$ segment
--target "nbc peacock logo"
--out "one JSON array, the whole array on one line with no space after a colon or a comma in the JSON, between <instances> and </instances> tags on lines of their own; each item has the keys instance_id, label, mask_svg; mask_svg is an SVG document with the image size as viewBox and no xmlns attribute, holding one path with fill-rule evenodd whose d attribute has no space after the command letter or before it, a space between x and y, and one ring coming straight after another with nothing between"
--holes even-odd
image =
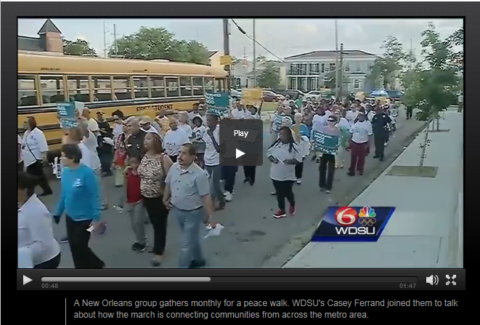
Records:
<instances>
[{"instance_id":1,"label":"nbc peacock logo","mask_svg":"<svg viewBox=\"0 0 480 325\"><path fill-rule=\"evenodd\" d=\"M366 227L371 227L375 225L376 221L376 214L374 209L370 207L365 206L360 210L359 217L358 221L361 226Z\"/></svg>"}]
</instances>

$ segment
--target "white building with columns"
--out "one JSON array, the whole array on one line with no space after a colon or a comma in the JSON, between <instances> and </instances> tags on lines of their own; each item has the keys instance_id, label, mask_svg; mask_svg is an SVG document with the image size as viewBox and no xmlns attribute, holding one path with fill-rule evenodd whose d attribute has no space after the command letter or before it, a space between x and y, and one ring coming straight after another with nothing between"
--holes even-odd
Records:
<instances>
[{"instance_id":1,"label":"white building with columns","mask_svg":"<svg viewBox=\"0 0 480 325\"><path fill-rule=\"evenodd\" d=\"M296 89L304 91L318 90L325 86L324 79L330 75L330 71L334 71L336 65L337 51L313 51L288 57L284 59L287 65L286 72L286 84L288 89ZM343 65L344 75L347 79L344 83L347 91L354 93L360 91L372 91L374 86L367 83L366 78L370 72L370 69L378 56L359 50L343 50Z\"/></svg>"}]
</instances>

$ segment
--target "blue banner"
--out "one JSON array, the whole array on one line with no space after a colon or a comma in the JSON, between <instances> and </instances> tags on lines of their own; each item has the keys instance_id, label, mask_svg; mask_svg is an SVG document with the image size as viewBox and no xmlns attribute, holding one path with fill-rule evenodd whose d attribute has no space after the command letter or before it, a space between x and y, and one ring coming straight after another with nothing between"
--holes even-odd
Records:
<instances>
[{"instance_id":1,"label":"blue banner","mask_svg":"<svg viewBox=\"0 0 480 325\"><path fill-rule=\"evenodd\" d=\"M335 155L337 152L339 146L339 142L340 140L338 136L329 135L318 131L313 130L313 141L315 150L318 151L322 152L326 154L330 154Z\"/></svg>"},{"instance_id":2,"label":"blue banner","mask_svg":"<svg viewBox=\"0 0 480 325\"><path fill-rule=\"evenodd\" d=\"M207 113L215 115L221 117L228 117L228 112L230 101L230 97L228 92L212 92L205 94L205 99L207 107Z\"/></svg>"},{"instance_id":3,"label":"blue banner","mask_svg":"<svg viewBox=\"0 0 480 325\"><path fill-rule=\"evenodd\" d=\"M57 103L57 107L58 115L60 120L60 124L61 128L68 128L77 127L78 125L78 120L76 114L76 109L75 102L69 102L65 103Z\"/></svg>"}]
</instances>

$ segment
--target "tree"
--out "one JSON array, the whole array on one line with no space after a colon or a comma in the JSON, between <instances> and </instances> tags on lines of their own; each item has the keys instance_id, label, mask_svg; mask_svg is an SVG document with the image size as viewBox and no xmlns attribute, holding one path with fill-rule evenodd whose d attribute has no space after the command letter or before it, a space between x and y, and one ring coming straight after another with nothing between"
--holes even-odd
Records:
<instances>
[{"instance_id":1,"label":"tree","mask_svg":"<svg viewBox=\"0 0 480 325\"><path fill-rule=\"evenodd\" d=\"M281 79L280 72L280 68L273 62L268 61L264 63L264 67L257 78L257 83L258 87L265 88L275 89L279 86Z\"/></svg>"},{"instance_id":2,"label":"tree","mask_svg":"<svg viewBox=\"0 0 480 325\"><path fill-rule=\"evenodd\" d=\"M334 91L337 89L336 72L337 71L331 71L325 75L323 82L324 80L324 87L326 87ZM346 75L344 73L342 77L343 84L344 86L348 85L348 79Z\"/></svg>"},{"instance_id":3,"label":"tree","mask_svg":"<svg viewBox=\"0 0 480 325\"><path fill-rule=\"evenodd\" d=\"M409 80L404 80L404 84L408 86L405 92L406 104L420 109L416 116L418 120L425 121L429 121L436 120L436 126L437 132L440 128L440 113L451 105L460 79L458 75L457 63L452 60L453 56L452 48L454 44L451 37L444 40L441 39L433 24L429 23L428 28L422 34L423 39L421 43L422 47L422 54L425 58L423 64L417 64L416 68L410 73L403 76Z\"/></svg>"},{"instance_id":4,"label":"tree","mask_svg":"<svg viewBox=\"0 0 480 325\"><path fill-rule=\"evenodd\" d=\"M74 41L63 39L63 52L65 55L86 56L92 56L97 57L97 54L95 50L91 47L87 41L82 39L78 39Z\"/></svg>"},{"instance_id":5,"label":"tree","mask_svg":"<svg viewBox=\"0 0 480 325\"><path fill-rule=\"evenodd\" d=\"M394 80L397 76L397 73L401 71L403 67L403 62L407 57L403 49L403 45L399 42L397 38L393 36L388 36L381 47L384 51L383 57L377 58L371 68L370 74L367 77L368 81L377 86L381 82L386 89Z\"/></svg>"},{"instance_id":6,"label":"tree","mask_svg":"<svg viewBox=\"0 0 480 325\"><path fill-rule=\"evenodd\" d=\"M178 40L174 38L174 34L162 27L156 28L141 27L139 31L133 34L125 36L117 40L115 44L110 47L109 56L119 55L129 59L137 59L152 60L161 59L179 62L186 62L200 64L208 64L209 58L208 49L202 43L195 41Z\"/></svg>"}]
</instances>

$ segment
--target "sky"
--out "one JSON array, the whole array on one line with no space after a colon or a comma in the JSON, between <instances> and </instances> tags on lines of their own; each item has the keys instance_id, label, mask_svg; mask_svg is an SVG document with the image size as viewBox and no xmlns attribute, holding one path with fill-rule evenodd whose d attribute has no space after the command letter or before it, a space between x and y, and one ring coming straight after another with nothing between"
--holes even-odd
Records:
<instances>
[{"instance_id":1,"label":"sky","mask_svg":"<svg viewBox=\"0 0 480 325\"><path fill-rule=\"evenodd\" d=\"M134 33L142 26L151 27L164 27L174 34L177 39L201 41L211 51L223 49L222 19L65 19L52 19L67 40L81 38L89 42L99 55L103 55L106 42L107 47L113 43L115 33L117 38ZM446 37L463 26L463 21L459 19L338 19L338 42L344 44L344 49L353 50L361 50L378 55L382 54L381 43L389 35L397 37L404 45L406 51L412 47L418 59L421 59L421 32L427 28L428 22L433 22L442 37ZM256 46L256 55L264 55L271 59L276 59L317 50L335 50L335 21L331 19L256 19L256 40L271 52ZM234 24L231 24L230 50L232 55L241 58L245 56L249 58L253 57L253 42L238 31ZM46 19L18 19L18 35L34 37ZM245 31L249 36L253 36L253 19L237 19L236 21Z\"/></svg>"}]
</instances>

